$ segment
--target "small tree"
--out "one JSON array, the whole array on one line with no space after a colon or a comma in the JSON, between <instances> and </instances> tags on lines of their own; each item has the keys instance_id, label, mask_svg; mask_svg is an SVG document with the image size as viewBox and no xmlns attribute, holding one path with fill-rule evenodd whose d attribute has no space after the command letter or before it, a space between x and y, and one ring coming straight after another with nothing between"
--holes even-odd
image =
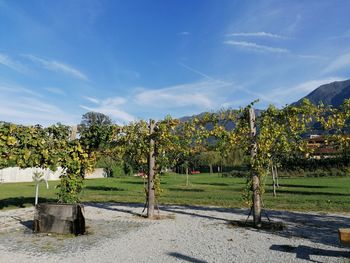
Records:
<instances>
[{"instance_id":1,"label":"small tree","mask_svg":"<svg viewBox=\"0 0 350 263\"><path fill-rule=\"evenodd\" d=\"M223 165L226 166L230 167L235 166L239 166L243 165L245 160L245 156L244 151L243 152L240 148L236 147L233 146L231 151L228 152L223 158Z\"/></svg>"},{"instance_id":2,"label":"small tree","mask_svg":"<svg viewBox=\"0 0 350 263\"><path fill-rule=\"evenodd\" d=\"M210 170L210 173L213 173L213 165L219 165L221 160L221 157L219 152L215 151L207 151L205 152L201 152L199 158L201 166L202 165L208 165Z\"/></svg>"},{"instance_id":3,"label":"small tree","mask_svg":"<svg viewBox=\"0 0 350 263\"><path fill-rule=\"evenodd\" d=\"M83 181L86 171L92 170L92 162L88 154L84 150L78 141L70 141L66 146L62 153L60 160L60 165L64 171L61 177L60 183L57 187L59 190L58 194L59 202L64 203L79 203L79 195L83 187Z\"/></svg>"}]
</instances>

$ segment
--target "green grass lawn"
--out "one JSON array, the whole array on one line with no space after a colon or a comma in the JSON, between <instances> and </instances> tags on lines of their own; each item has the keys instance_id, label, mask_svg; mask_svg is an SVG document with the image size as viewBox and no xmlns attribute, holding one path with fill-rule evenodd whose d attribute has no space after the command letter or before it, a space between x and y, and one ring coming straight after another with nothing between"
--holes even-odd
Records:
<instances>
[{"instance_id":1,"label":"green grass lawn","mask_svg":"<svg viewBox=\"0 0 350 263\"><path fill-rule=\"evenodd\" d=\"M350 212L350 177L325 177L323 178L310 178L280 179L280 187L277 191L277 197L272 196L271 180L266 182L266 192L263 198L265 207L269 209L297 210L306 211ZM162 176L162 187L164 190L160 200L160 204L204 205L208 205L228 207L244 207L244 203L242 199L242 195L245 184L245 179L239 178L223 178L218 176L218 174L199 174L190 176L190 186L186 186L186 176L182 175L169 174ZM81 195L82 202L122 202L143 203L145 199L144 184L143 179L138 177L123 177L121 178L110 178L85 180L85 187ZM0 185L0 210L9 208L29 206L34 202L34 183L10 183ZM46 190L45 186L41 185L39 194L41 202L48 201L56 201L55 186L59 182L50 182L50 189Z\"/></svg>"}]
</instances>

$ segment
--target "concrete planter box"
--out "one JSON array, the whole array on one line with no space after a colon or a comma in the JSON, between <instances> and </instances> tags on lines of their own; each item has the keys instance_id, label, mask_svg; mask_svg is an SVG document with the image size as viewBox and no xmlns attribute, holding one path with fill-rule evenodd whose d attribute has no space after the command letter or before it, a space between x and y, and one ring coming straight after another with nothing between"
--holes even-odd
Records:
<instances>
[{"instance_id":1,"label":"concrete planter box","mask_svg":"<svg viewBox=\"0 0 350 263\"><path fill-rule=\"evenodd\" d=\"M338 230L339 234L339 238L342 245L350 245L350 228L341 228Z\"/></svg>"},{"instance_id":2,"label":"concrete planter box","mask_svg":"<svg viewBox=\"0 0 350 263\"><path fill-rule=\"evenodd\" d=\"M69 234L73 234L77 235L85 233L85 220L84 216L82 212L83 207L79 204L60 204L42 203L35 206L34 223L34 232L41 233L48 233Z\"/></svg>"}]
</instances>

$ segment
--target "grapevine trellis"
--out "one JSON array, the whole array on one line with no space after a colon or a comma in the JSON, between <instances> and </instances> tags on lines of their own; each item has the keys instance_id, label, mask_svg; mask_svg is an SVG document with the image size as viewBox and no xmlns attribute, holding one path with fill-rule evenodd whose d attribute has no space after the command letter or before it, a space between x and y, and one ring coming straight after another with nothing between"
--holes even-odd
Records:
<instances>
[{"instance_id":1,"label":"grapevine trellis","mask_svg":"<svg viewBox=\"0 0 350 263\"><path fill-rule=\"evenodd\" d=\"M24 126L5 123L0 123L0 168L11 166L17 166L21 168L25 168L32 167L55 170L59 167L63 167L63 176L61 176L61 181L58 187L58 201L64 203L75 203L79 201L79 194L83 186L83 177L86 171L91 170L93 163L83 148L78 140L69 140L70 130L69 126L56 125L46 128L39 126Z\"/></svg>"},{"instance_id":2,"label":"grapevine trellis","mask_svg":"<svg viewBox=\"0 0 350 263\"><path fill-rule=\"evenodd\" d=\"M314 106L308 100L297 106L289 106L279 109L271 106L255 116L257 112L253 110L254 103L239 110L230 110L206 114L200 118L194 117L184 122L169 117L156 122L137 121L124 126L110 125L103 127L103 133L99 133L99 128L95 126L80 134L80 138L71 140L69 126L57 125L46 128L39 126L24 126L5 123L0 123L0 168L16 165L22 168L34 167L55 169L59 166L63 168L65 174L61 178L58 196L61 202L70 203L79 202L79 193L83 186L83 179L85 172L91 168L98 154L111 156L114 160L120 160L132 165L140 171L144 171L148 176L148 182L146 190L147 216L153 218L154 210L162 191L160 185L160 172L166 168L173 167L178 163L187 163L194 154L208 149L216 151L225 156L238 148L250 156L250 175L247 179L246 189L244 193L244 198L247 205L252 208L254 224L258 227L261 223L261 210L265 179L268 175L273 174L274 184L276 180L275 176L277 168L282 165L282 159L288 156L306 156L312 149L307 147L305 136L316 122L322 126L328 137L335 141L339 151L344 152L350 147L350 137L348 133L348 126L350 115L350 101L346 99L340 109L322 105ZM97 142L97 134L102 134ZM228 129L230 123L235 125Z\"/></svg>"}]
</instances>

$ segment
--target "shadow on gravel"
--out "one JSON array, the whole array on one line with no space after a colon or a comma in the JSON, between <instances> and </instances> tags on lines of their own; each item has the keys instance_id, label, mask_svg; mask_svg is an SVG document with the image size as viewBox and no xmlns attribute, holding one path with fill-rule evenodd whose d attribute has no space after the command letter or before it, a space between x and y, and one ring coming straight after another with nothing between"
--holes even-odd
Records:
<instances>
[{"instance_id":1,"label":"shadow on gravel","mask_svg":"<svg viewBox=\"0 0 350 263\"><path fill-rule=\"evenodd\" d=\"M180 260L185 262L198 263L207 263L207 261L200 260L193 257L187 256L180 253L175 252L172 252L168 253L168 255L176 258Z\"/></svg>"},{"instance_id":2,"label":"shadow on gravel","mask_svg":"<svg viewBox=\"0 0 350 263\"><path fill-rule=\"evenodd\" d=\"M168 206L160 206L160 211L164 211L171 212L175 214L180 214L189 215L195 217L205 218L208 219L219 220L227 222L231 222L231 219L219 217L212 215L208 215L207 212L212 212L217 213L215 212L239 214L243 216L248 216L248 214L249 210L245 209L226 208L216 207L194 206L189 205L183 206L170 205ZM187 209L192 211L186 211ZM196 212L192 212L193 210Z\"/></svg>"},{"instance_id":3,"label":"shadow on gravel","mask_svg":"<svg viewBox=\"0 0 350 263\"><path fill-rule=\"evenodd\" d=\"M112 211L116 211L130 214L132 215L141 216L141 214L139 213L137 213L132 210L121 208L116 207L116 205L128 206L129 207L134 209L135 208L142 208L145 206L142 204L138 204L136 203L132 204L114 203L88 203L85 205L89 206L104 209Z\"/></svg>"},{"instance_id":4,"label":"shadow on gravel","mask_svg":"<svg viewBox=\"0 0 350 263\"><path fill-rule=\"evenodd\" d=\"M257 230L259 231L263 231L286 238L295 237L302 238L317 243L338 247L340 246L338 234L338 229L343 228L350 227L350 218L340 215L312 214L297 212L284 211L264 210L270 218L272 222L280 222L285 226L283 231ZM223 221L228 223L232 223L233 219L238 219L232 216L232 218L225 216L227 218L212 215L206 212L221 212L240 216L242 220L245 220L248 215L249 211L248 209L239 209L212 207L190 206L166 206L159 209L162 211L167 211L176 214L183 214L203 218ZM267 221L265 217L262 218ZM192 211L186 211L188 209Z\"/></svg>"},{"instance_id":5,"label":"shadow on gravel","mask_svg":"<svg viewBox=\"0 0 350 263\"><path fill-rule=\"evenodd\" d=\"M283 231L255 230L270 233L279 236L289 238L294 237L306 239L312 242L336 247L340 247L338 232L338 228L346 228L350 227L350 218L342 215L330 215L319 213L315 214L298 212L265 210L272 222L281 222L285 226ZM216 207L194 206L160 205L160 211L170 212L175 214L189 215L189 216L222 221L228 223L232 223L233 220L244 220L248 217L249 209L226 208ZM127 213L140 216L139 213L134 212L134 208L143 208L144 204L107 203L106 203L89 203L88 205L105 209ZM217 214L218 212L226 214L221 216ZM130 207L130 209L124 208L125 206ZM267 221L265 217L262 218ZM117 207L119 205L122 207Z\"/></svg>"},{"instance_id":6,"label":"shadow on gravel","mask_svg":"<svg viewBox=\"0 0 350 263\"><path fill-rule=\"evenodd\" d=\"M187 205L179 205L181 206L175 205L169 205L167 206L161 206L160 209L163 210L175 209L175 211L180 210L190 209L193 210L200 212L214 212L231 213L235 214L246 215L247 216L249 211L248 209L234 208L228 208L211 206L207 206ZM193 214L196 215L200 216L200 214Z\"/></svg>"},{"instance_id":7,"label":"shadow on gravel","mask_svg":"<svg viewBox=\"0 0 350 263\"><path fill-rule=\"evenodd\" d=\"M350 226L350 218L348 217L337 215L315 214L299 213L295 212L281 211L267 211L270 218L275 221L283 222L286 227L284 231L273 232L273 234L288 238L293 237L297 237L301 238L306 239L313 242L338 247L340 246L338 234L338 228L345 228Z\"/></svg>"},{"instance_id":8,"label":"shadow on gravel","mask_svg":"<svg viewBox=\"0 0 350 263\"><path fill-rule=\"evenodd\" d=\"M24 226L29 230L33 230L33 228L34 220L28 220L24 221L20 218L15 216L11 216L12 219L17 220L20 224Z\"/></svg>"},{"instance_id":9,"label":"shadow on gravel","mask_svg":"<svg viewBox=\"0 0 350 263\"><path fill-rule=\"evenodd\" d=\"M204 218L208 219L219 220L229 222L229 220L225 218L222 218L214 216L207 215L194 213L192 212L188 212L181 210L169 208L163 207L160 208L161 211L165 211L170 212L176 214L191 215L189 216Z\"/></svg>"},{"instance_id":10,"label":"shadow on gravel","mask_svg":"<svg viewBox=\"0 0 350 263\"><path fill-rule=\"evenodd\" d=\"M170 212L176 214L181 214L210 219L217 220L225 221L229 222L229 219L217 217L199 213L187 212L186 209L192 210L196 210L199 212L206 212L211 211L215 212L232 213L241 214L247 216L249 211L245 209L222 208L218 207L214 207L192 206L182 206L170 205L166 206L162 205L159 208L161 213L163 211ZM135 213L132 209L139 208L144 208L144 204L138 203L131 203L133 204L125 203L86 203L85 205L104 209L113 211L117 211L126 213L134 215L140 215L140 213ZM116 207L118 205L126 207L130 207L131 209L127 209Z\"/></svg>"},{"instance_id":11,"label":"shadow on gravel","mask_svg":"<svg viewBox=\"0 0 350 263\"><path fill-rule=\"evenodd\" d=\"M296 247L289 245L271 245L270 250L289 253L294 253L296 254L296 258L306 260L313 262L320 262L311 259L310 256L314 255L330 257L339 258L350 258L350 252L344 251L330 250L315 248L307 246L300 245Z\"/></svg>"}]
</instances>

